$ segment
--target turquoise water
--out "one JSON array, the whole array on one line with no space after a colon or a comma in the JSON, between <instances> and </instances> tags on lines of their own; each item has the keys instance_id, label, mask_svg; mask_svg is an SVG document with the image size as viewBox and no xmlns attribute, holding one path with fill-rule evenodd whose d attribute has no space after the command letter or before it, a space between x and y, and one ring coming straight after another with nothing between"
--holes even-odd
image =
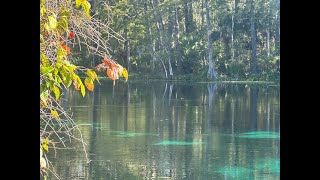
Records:
<instances>
[{"instance_id":1,"label":"turquoise water","mask_svg":"<svg viewBox=\"0 0 320 180\"><path fill-rule=\"evenodd\" d=\"M95 93L90 93L84 98L76 91L67 91L65 106L71 106L74 113L75 123L84 125L80 127L84 139L87 145L87 155L91 162L87 163L81 143L74 141L67 145L75 149L63 150L58 150L56 159L53 152L49 157L61 179L88 179L92 180L109 179L131 180L160 179L188 179L193 180L222 179L243 179L247 180L264 179L272 180L280 179L280 99L279 88L265 85L223 84L216 85L208 84L168 82L144 83L125 83L119 82L113 87L111 81L102 82L102 86L96 86Z\"/></svg>"}]
</instances>

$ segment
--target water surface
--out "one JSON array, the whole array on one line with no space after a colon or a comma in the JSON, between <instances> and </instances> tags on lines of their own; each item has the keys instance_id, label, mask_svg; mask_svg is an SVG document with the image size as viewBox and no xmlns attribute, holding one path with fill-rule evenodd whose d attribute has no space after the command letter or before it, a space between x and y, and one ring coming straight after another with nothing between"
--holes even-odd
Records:
<instances>
[{"instance_id":1,"label":"water surface","mask_svg":"<svg viewBox=\"0 0 320 180\"><path fill-rule=\"evenodd\" d=\"M87 163L80 144L74 141L70 145L77 149L58 151L56 159L52 154L50 158L62 179L88 179L92 180L111 179L129 180L152 179L188 179L192 180L221 179L269 179L280 179L280 96L279 87L266 84L257 85L235 84L217 84L169 82L132 82L126 83L118 81L114 87L111 81L102 81L102 85L95 87L94 93L88 93L83 99L79 92L71 90L65 94L65 106L71 106L76 124L84 124L81 128L87 146L88 156L91 162Z\"/></svg>"}]
</instances>

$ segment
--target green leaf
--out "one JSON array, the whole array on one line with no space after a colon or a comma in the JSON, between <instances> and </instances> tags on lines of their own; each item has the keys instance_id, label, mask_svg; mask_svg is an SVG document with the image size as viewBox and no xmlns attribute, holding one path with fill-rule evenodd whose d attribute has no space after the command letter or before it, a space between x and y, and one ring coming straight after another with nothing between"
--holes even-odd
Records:
<instances>
[{"instance_id":1,"label":"green leaf","mask_svg":"<svg viewBox=\"0 0 320 180\"><path fill-rule=\"evenodd\" d=\"M52 90L54 93L57 101L59 99L60 95L60 91L58 87L54 85Z\"/></svg>"},{"instance_id":2,"label":"green leaf","mask_svg":"<svg viewBox=\"0 0 320 180\"><path fill-rule=\"evenodd\" d=\"M48 80L51 80L53 84L54 79L52 74L53 73L49 72L47 74L46 72L46 76L50 79ZM51 87L52 89L52 86Z\"/></svg>"},{"instance_id":3,"label":"green leaf","mask_svg":"<svg viewBox=\"0 0 320 180\"><path fill-rule=\"evenodd\" d=\"M56 62L56 64L55 64L58 69L63 65L61 62Z\"/></svg>"},{"instance_id":4,"label":"green leaf","mask_svg":"<svg viewBox=\"0 0 320 180\"><path fill-rule=\"evenodd\" d=\"M100 83L98 79L98 77L96 73L92 70L91 71L90 69L86 71L86 74L94 80L94 79L98 81Z\"/></svg>"},{"instance_id":5,"label":"green leaf","mask_svg":"<svg viewBox=\"0 0 320 180\"><path fill-rule=\"evenodd\" d=\"M56 76L58 74L59 70L56 68L54 68L54 75Z\"/></svg>"},{"instance_id":6,"label":"green leaf","mask_svg":"<svg viewBox=\"0 0 320 180\"><path fill-rule=\"evenodd\" d=\"M43 66L50 66L49 60L47 58L44 54L40 54L40 58Z\"/></svg>"},{"instance_id":7,"label":"green leaf","mask_svg":"<svg viewBox=\"0 0 320 180\"><path fill-rule=\"evenodd\" d=\"M59 22L59 26L63 28L63 30L68 31L68 26L67 17L65 16L63 16Z\"/></svg>"},{"instance_id":8,"label":"green leaf","mask_svg":"<svg viewBox=\"0 0 320 180\"><path fill-rule=\"evenodd\" d=\"M90 18L91 18L90 14L90 10L91 6L89 2L85 1L85 2L81 4L85 12L87 17Z\"/></svg>"},{"instance_id":9,"label":"green leaf","mask_svg":"<svg viewBox=\"0 0 320 180\"><path fill-rule=\"evenodd\" d=\"M69 62L70 61L64 61L64 65L65 63L64 68L71 73L73 73L74 70L78 68L77 67Z\"/></svg>"},{"instance_id":10,"label":"green leaf","mask_svg":"<svg viewBox=\"0 0 320 180\"><path fill-rule=\"evenodd\" d=\"M63 67L60 71L61 78L66 86L69 88L72 83L71 79L70 75L71 76Z\"/></svg>"},{"instance_id":11,"label":"green leaf","mask_svg":"<svg viewBox=\"0 0 320 180\"><path fill-rule=\"evenodd\" d=\"M63 82L59 75L58 75L54 78L56 78L56 80L59 84ZM61 87L60 84L59 87Z\"/></svg>"},{"instance_id":12,"label":"green leaf","mask_svg":"<svg viewBox=\"0 0 320 180\"><path fill-rule=\"evenodd\" d=\"M49 24L49 28L50 30L54 30L57 26L57 22L56 18L52 16L48 16Z\"/></svg>"},{"instance_id":13,"label":"green leaf","mask_svg":"<svg viewBox=\"0 0 320 180\"><path fill-rule=\"evenodd\" d=\"M43 43L46 41L44 39L41 33L40 36L40 42Z\"/></svg>"},{"instance_id":14,"label":"green leaf","mask_svg":"<svg viewBox=\"0 0 320 180\"><path fill-rule=\"evenodd\" d=\"M52 71L53 71L54 68L50 66L51 67L45 67L42 66L40 67L40 71L42 74L46 74Z\"/></svg>"},{"instance_id":15,"label":"green leaf","mask_svg":"<svg viewBox=\"0 0 320 180\"><path fill-rule=\"evenodd\" d=\"M49 81L48 86L49 84L49 89L53 89L54 83L54 81ZM51 73L51 75L52 75L52 74Z\"/></svg>"},{"instance_id":16,"label":"green leaf","mask_svg":"<svg viewBox=\"0 0 320 180\"><path fill-rule=\"evenodd\" d=\"M58 61L62 61L67 55L66 50L65 52L62 48L58 48L57 51L57 57Z\"/></svg>"},{"instance_id":17,"label":"green leaf","mask_svg":"<svg viewBox=\"0 0 320 180\"><path fill-rule=\"evenodd\" d=\"M70 17L70 12L67 10L66 9L62 9L60 13L59 14L60 17L66 17L66 18Z\"/></svg>"},{"instance_id":18,"label":"green leaf","mask_svg":"<svg viewBox=\"0 0 320 180\"><path fill-rule=\"evenodd\" d=\"M42 84L41 86L40 84L40 96L46 89L47 91L46 85Z\"/></svg>"}]
</instances>

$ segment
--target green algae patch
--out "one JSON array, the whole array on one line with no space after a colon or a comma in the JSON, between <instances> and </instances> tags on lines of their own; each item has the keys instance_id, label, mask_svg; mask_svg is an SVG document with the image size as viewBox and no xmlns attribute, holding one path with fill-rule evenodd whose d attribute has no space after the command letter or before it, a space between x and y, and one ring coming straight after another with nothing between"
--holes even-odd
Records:
<instances>
[{"instance_id":1,"label":"green algae patch","mask_svg":"<svg viewBox=\"0 0 320 180\"><path fill-rule=\"evenodd\" d=\"M202 142L194 142L178 141L162 141L153 145L194 145L205 144Z\"/></svg>"},{"instance_id":2,"label":"green algae patch","mask_svg":"<svg viewBox=\"0 0 320 180\"><path fill-rule=\"evenodd\" d=\"M280 173L280 161L279 159L265 158L267 159L262 159L256 162L253 168L257 171L265 173L273 173L277 174Z\"/></svg>"},{"instance_id":3,"label":"green algae patch","mask_svg":"<svg viewBox=\"0 0 320 180\"><path fill-rule=\"evenodd\" d=\"M156 134L144 133L136 133L130 132L118 131L114 131L110 133L112 134L111 135L118 137L129 137L144 136L150 135L154 135Z\"/></svg>"},{"instance_id":4,"label":"green algae patch","mask_svg":"<svg viewBox=\"0 0 320 180\"><path fill-rule=\"evenodd\" d=\"M276 132L268 131L253 131L249 132L242 133L237 137L244 138L261 139L267 139L265 138L272 139L279 139L280 137L280 133Z\"/></svg>"},{"instance_id":5,"label":"green algae patch","mask_svg":"<svg viewBox=\"0 0 320 180\"><path fill-rule=\"evenodd\" d=\"M226 166L224 167L219 168L215 171L217 172L225 176L225 177L232 178L240 179L244 179L248 178L249 173L253 170L247 169L249 168L239 167L234 167Z\"/></svg>"}]
</instances>

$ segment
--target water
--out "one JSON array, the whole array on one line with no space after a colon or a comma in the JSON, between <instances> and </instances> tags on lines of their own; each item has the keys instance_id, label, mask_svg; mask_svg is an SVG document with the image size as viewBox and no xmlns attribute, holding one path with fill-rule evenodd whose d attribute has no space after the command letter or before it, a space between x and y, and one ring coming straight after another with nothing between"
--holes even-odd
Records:
<instances>
[{"instance_id":1,"label":"water","mask_svg":"<svg viewBox=\"0 0 320 180\"><path fill-rule=\"evenodd\" d=\"M74 141L69 145L77 148L75 149L58 151L56 159L52 154L50 158L62 179L88 179L92 180L111 179L127 180L164 179L177 179L204 180L211 179L220 180L243 179L248 180L259 179L280 179L280 96L279 87L270 85L220 84L166 82L136 82L124 83L118 81L113 88L111 81L102 81L102 85L95 87L95 92L87 94L83 99L78 92L70 90L66 96L65 106L71 106L76 124L82 124L81 128L84 140L87 144L88 156L91 162L87 163L80 143Z\"/></svg>"}]
</instances>

